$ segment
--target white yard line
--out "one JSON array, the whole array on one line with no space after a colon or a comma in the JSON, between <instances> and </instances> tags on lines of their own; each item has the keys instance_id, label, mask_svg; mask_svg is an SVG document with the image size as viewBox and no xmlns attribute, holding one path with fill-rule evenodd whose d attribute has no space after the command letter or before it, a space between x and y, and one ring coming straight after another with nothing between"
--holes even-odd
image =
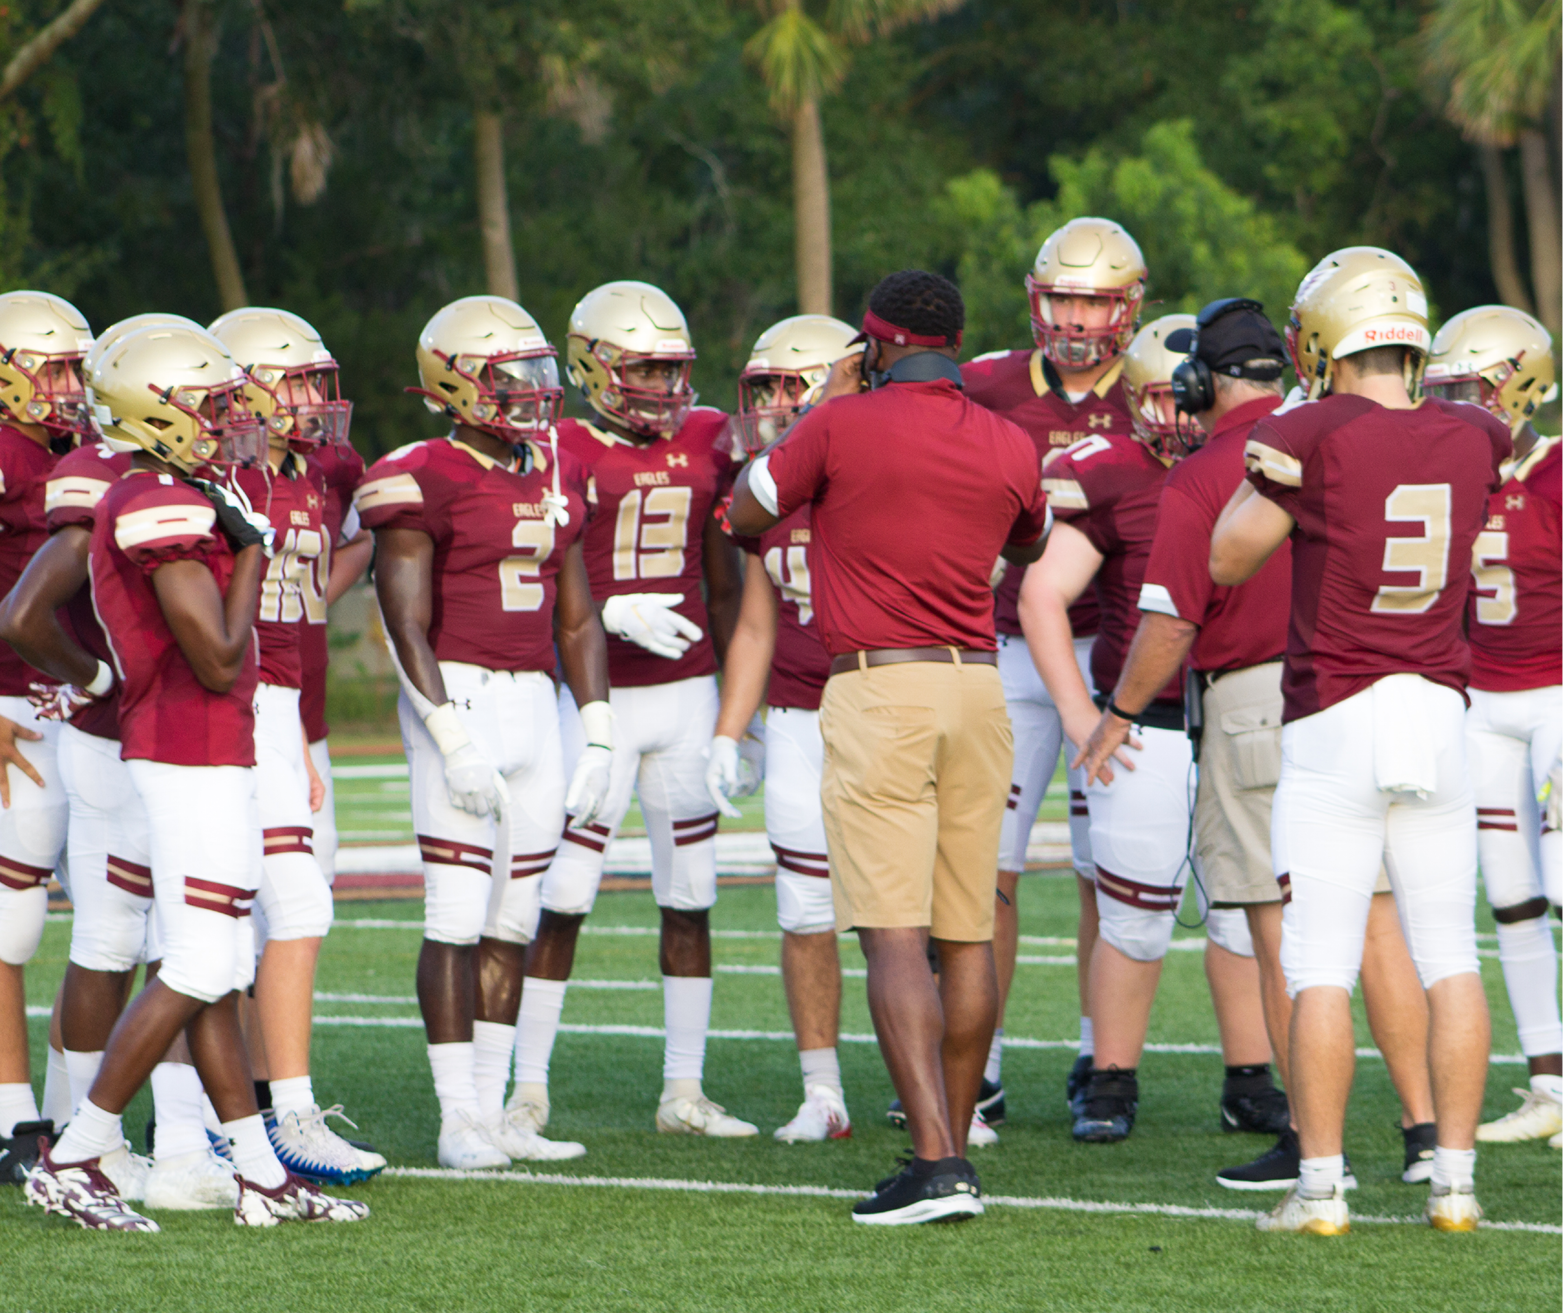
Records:
<instances>
[{"instance_id":1,"label":"white yard line","mask_svg":"<svg viewBox=\"0 0 1563 1313\"><path fill-rule=\"evenodd\" d=\"M451 1181L489 1181L558 1186L633 1189L659 1191L856 1200L866 1197L864 1192L809 1185L775 1185L651 1178L585 1176L519 1171L464 1171L455 1169L391 1167L384 1171L386 1177ZM1251 1222L1263 1215L1260 1211L1150 1203L1128 1203L1080 1200L1063 1197L1033 1197L986 1195L985 1205L1093 1214L1138 1215ZM1481 1229L1563 1236L1563 1226L1537 1223L1484 1221ZM1420 1216L1383 1216L1352 1213L1352 1222L1373 1225L1426 1225Z\"/></svg>"}]
</instances>

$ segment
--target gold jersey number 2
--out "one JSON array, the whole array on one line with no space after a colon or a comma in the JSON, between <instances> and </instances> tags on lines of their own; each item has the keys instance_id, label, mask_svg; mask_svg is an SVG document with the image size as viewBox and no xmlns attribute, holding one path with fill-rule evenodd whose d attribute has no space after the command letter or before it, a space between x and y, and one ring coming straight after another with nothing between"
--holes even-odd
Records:
<instances>
[{"instance_id":1,"label":"gold jersey number 2","mask_svg":"<svg viewBox=\"0 0 1563 1313\"><path fill-rule=\"evenodd\" d=\"M615 580L633 579L676 578L683 574L688 524L693 491L690 487L662 486L648 490L634 489L626 493L619 505L616 519L613 553L613 576Z\"/></svg>"},{"instance_id":2,"label":"gold jersey number 2","mask_svg":"<svg viewBox=\"0 0 1563 1313\"><path fill-rule=\"evenodd\" d=\"M519 520L513 529L512 546L527 553L503 558L498 567L501 589L502 610L508 612L537 611L544 604L545 590L540 580L542 566L554 550L554 529L551 523L540 520Z\"/></svg>"},{"instance_id":3,"label":"gold jersey number 2","mask_svg":"<svg viewBox=\"0 0 1563 1313\"><path fill-rule=\"evenodd\" d=\"M1370 607L1374 613L1421 614L1430 609L1447 583L1452 513L1451 486L1446 484L1400 484L1385 498L1385 519L1390 522L1420 521L1423 528L1421 535L1402 537L1390 536L1385 539L1382 568L1387 572L1417 574L1416 584L1380 585Z\"/></svg>"}]
</instances>

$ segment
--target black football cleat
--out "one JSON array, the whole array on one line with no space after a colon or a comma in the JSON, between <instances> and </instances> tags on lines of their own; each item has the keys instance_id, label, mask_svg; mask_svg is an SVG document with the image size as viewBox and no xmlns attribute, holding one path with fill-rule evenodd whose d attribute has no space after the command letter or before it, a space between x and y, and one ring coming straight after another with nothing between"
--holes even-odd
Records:
<instances>
[{"instance_id":1,"label":"black football cleat","mask_svg":"<svg viewBox=\"0 0 1563 1313\"><path fill-rule=\"evenodd\" d=\"M39 1160L40 1154L39 1139L44 1138L51 1146L59 1138L50 1119L16 1123L11 1138L0 1137L0 1184L23 1185L30 1171Z\"/></svg>"},{"instance_id":2,"label":"black football cleat","mask_svg":"<svg viewBox=\"0 0 1563 1313\"><path fill-rule=\"evenodd\" d=\"M1076 1141L1088 1143L1114 1143L1126 1139L1132 1130L1137 1112L1138 1096L1137 1076L1135 1070L1124 1071L1115 1067L1107 1070L1092 1069L1088 1084L1080 1096L1080 1106L1073 1125L1072 1135Z\"/></svg>"},{"instance_id":3,"label":"black football cleat","mask_svg":"<svg viewBox=\"0 0 1563 1313\"><path fill-rule=\"evenodd\" d=\"M975 1111L981 1114L984 1121L989 1127L1001 1124L1005 1119L1005 1093L1002 1084L991 1082L984 1078L981 1084ZM891 1124L902 1128L906 1127L906 1114L898 1097L892 1101L887 1110L887 1118Z\"/></svg>"},{"instance_id":4,"label":"black football cleat","mask_svg":"<svg viewBox=\"0 0 1563 1313\"><path fill-rule=\"evenodd\" d=\"M935 1161L917 1159L903 1160L899 1172L879 1182L873 1195L853 1207L853 1222L875 1225L906 1225L933 1222L963 1221L983 1213L978 1175L968 1160L953 1157Z\"/></svg>"},{"instance_id":5,"label":"black football cleat","mask_svg":"<svg viewBox=\"0 0 1563 1313\"><path fill-rule=\"evenodd\" d=\"M1276 1087L1267 1066L1260 1071L1236 1076L1229 1076L1224 1080L1220 1106L1220 1116L1223 1131L1281 1135L1290 1125L1289 1103L1285 1092Z\"/></svg>"},{"instance_id":6,"label":"black football cleat","mask_svg":"<svg viewBox=\"0 0 1563 1313\"><path fill-rule=\"evenodd\" d=\"M1091 1054L1080 1054L1076 1059L1066 1079L1066 1104L1072 1115L1079 1117L1081 1095L1089 1082L1093 1065L1093 1058Z\"/></svg>"},{"instance_id":7,"label":"black football cleat","mask_svg":"<svg viewBox=\"0 0 1563 1313\"><path fill-rule=\"evenodd\" d=\"M1416 1184L1430 1182L1436 1142L1436 1123L1422 1123L1401 1128L1404 1144L1404 1160L1401 1180L1406 1183Z\"/></svg>"}]
</instances>

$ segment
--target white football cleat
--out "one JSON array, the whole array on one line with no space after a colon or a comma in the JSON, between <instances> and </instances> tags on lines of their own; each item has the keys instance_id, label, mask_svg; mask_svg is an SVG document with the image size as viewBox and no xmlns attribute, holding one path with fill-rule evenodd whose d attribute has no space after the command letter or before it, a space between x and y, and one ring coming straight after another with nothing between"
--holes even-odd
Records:
<instances>
[{"instance_id":1,"label":"white football cleat","mask_svg":"<svg viewBox=\"0 0 1563 1313\"><path fill-rule=\"evenodd\" d=\"M485 1127L466 1113L459 1113L448 1125L443 1123L438 1140L437 1156L441 1166L461 1170L473 1170L508 1167L511 1161L508 1155L496 1145Z\"/></svg>"},{"instance_id":2,"label":"white football cleat","mask_svg":"<svg viewBox=\"0 0 1563 1313\"><path fill-rule=\"evenodd\" d=\"M266 1189L241 1176L236 1177L238 1199L234 1212L235 1225L270 1228L284 1221L306 1221L352 1222L368 1218L369 1206L359 1201L341 1199L324 1194L318 1187L289 1173L282 1184L272 1189Z\"/></svg>"},{"instance_id":3,"label":"white football cleat","mask_svg":"<svg viewBox=\"0 0 1563 1313\"><path fill-rule=\"evenodd\" d=\"M151 1159L132 1152L128 1142L123 1142L120 1147L101 1156L98 1162L98 1170L108 1178L121 1198L130 1201L139 1201L145 1198L147 1180L153 1165Z\"/></svg>"},{"instance_id":4,"label":"white football cleat","mask_svg":"<svg viewBox=\"0 0 1563 1313\"><path fill-rule=\"evenodd\" d=\"M145 1204L149 1209L194 1210L237 1207L239 1191L232 1164L209 1149L155 1161L146 1181Z\"/></svg>"},{"instance_id":5,"label":"white football cleat","mask_svg":"<svg viewBox=\"0 0 1563 1313\"><path fill-rule=\"evenodd\" d=\"M353 1126L338 1104L328 1109L312 1106L303 1112L291 1111L279 1118L267 1117L266 1127L271 1144L284 1169L314 1183L341 1187L368 1179L384 1168L386 1161L381 1155L356 1148L326 1124L326 1116L336 1116Z\"/></svg>"},{"instance_id":6,"label":"white football cleat","mask_svg":"<svg viewBox=\"0 0 1563 1313\"><path fill-rule=\"evenodd\" d=\"M1445 1232L1468 1232L1476 1230L1483 1213L1475 1198L1474 1187L1462 1188L1442 1188L1435 1185L1431 1190L1424 1214L1425 1218L1434 1229Z\"/></svg>"},{"instance_id":7,"label":"white football cleat","mask_svg":"<svg viewBox=\"0 0 1563 1313\"><path fill-rule=\"evenodd\" d=\"M988 1125L980 1111L974 1111L969 1129L967 1145L968 1149L990 1147L999 1143L999 1137L996 1131Z\"/></svg>"},{"instance_id":8,"label":"white football cleat","mask_svg":"<svg viewBox=\"0 0 1563 1313\"><path fill-rule=\"evenodd\" d=\"M1550 1138L1563 1132L1563 1105L1546 1092L1534 1089L1514 1088L1513 1093L1522 1097L1523 1102L1520 1108L1494 1121L1480 1125L1475 1133L1478 1142L1516 1142Z\"/></svg>"},{"instance_id":9,"label":"white football cleat","mask_svg":"<svg viewBox=\"0 0 1563 1313\"><path fill-rule=\"evenodd\" d=\"M774 1132L774 1139L786 1143L811 1142L851 1137L851 1121L841 1094L832 1087L825 1085L806 1086L804 1100L793 1119Z\"/></svg>"},{"instance_id":10,"label":"white football cleat","mask_svg":"<svg viewBox=\"0 0 1563 1313\"><path fill-rule=\"evenodd\" d=\"M507 1122L538 1135L547 1127L551 1111L551 1105L544 1086L524 1087L518 1083L506 1104L504 1110Z\"/></svg>"},{"instance_id":11,"label":"white football cleat","mask_svg":"<svg viewBox=\"0 0 1563 1313\"><path fill-rule=\"evenodd\" d=\"M1330 1195L1316 1200L1300 1196L1298 1186L1293 1186L1272 1212L1257 1219L1257 1229L1268 1232L1313 1234L1323 1236L1343 1235L1350 1231L1349 1210L1343 1186L1338 1183Z\"/></svg>"},{"instance_id":12,"label":"white football cleat","mask_svg":"<svg viewBox=\"0 0 1563 1313\"><path fill-rule=\"evenodd\" d=\"M561 1161L585 1156L586 1146L577 1142L547 1139L532 1129L531 1117L522 1114L513 1119L507 1110L485 1127L492 1142L513 1161Z\"/></svg>"},{"instance_id":13,"label":"white football cleat","mask_svg":"<svg viewBox=\"0 0 1563 1313\"><path fill-rule=\"evenodd\" d=\"M722 1107L702 1094L697 1097L680 1095L660 1103L655 1119L656 1131L663 1133L701 1135L716 1138L744 1138L758 1135L758 1127L731 1115Z\"/></svg>"},{"instance_id":14,"label":"white football cleat","mask_svg":"<svg viewBox=\"0 0 1563 1313\"><path fill-rule=\"evenodd\" d=\"M1563 1149L1563 1130L1559 1133L1554 1135L1548 1141L1549 1147L1556 1149Z\"/></svg>"},{"instance_id":15,"label":"white football cleat","mask_svg":"<svg viewBox=\"0 0 1563 1313\"><path fill-rule=\"evenodd\" d=\"M27 1176L23 1193L24 1202L73 1221L85 1229L139 1232L156 1232L161 1229L156 1222L141 1215L128 1205L108 1177L100 1169L100 1160L93 1159L71 1164L54 1164L45 1148Z\"/></svg>"}]
</instances>

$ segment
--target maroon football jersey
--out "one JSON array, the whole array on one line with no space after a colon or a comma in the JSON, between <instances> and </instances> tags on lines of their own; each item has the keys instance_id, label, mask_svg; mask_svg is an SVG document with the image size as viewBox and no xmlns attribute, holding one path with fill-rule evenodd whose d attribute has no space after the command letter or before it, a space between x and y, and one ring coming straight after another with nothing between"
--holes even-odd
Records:
<instances>
[{"instance_id":1,"label":"maroon football jersey","mask_svg":"<svg viewBox=\"0 0 1563 1313\"><path fill-rule=\"evenodd\" d=\"M1470 651L1462 634L1472 548L1486 518L1489 495L1500 487L1499 466L1513 448L1507 427L1479 407L1427 398L1411 410L1389 410L1362 396L1334 395L1271 416L1255 426L1247 445L1248 478L1258 491L1293 516L1292 603L1283 684L1286 722L1313 714L1354 695L1391 673L1412 673L1464 693L1470 669Z\"/></svg>"},{"instance_id":2,"label":"maroon football jersey","mask_svg":"<svg viewBox=\"0 0 1563 1313\"><path fill-rule=\"evenodd\" d=\"M276 533L275 550L262 579L260 603L255 626L260 645L260 682L279 687L300 689L302 677L300 630L307 625L325 627L324 595L315 588L314 569L324 550L323 514L325 497L316 482L308 476L302 457L290 453L279 473L266 468L233 470L226 481L242 490L253 508L267 517Z\"/></svg>"},{"instance_id":3,"label":"maroon football jersey","mask_svg":"<svg viewBox=\"0 0 1563 1313\"><path fill-rule=\"evenodd\" d=\"M560 485L568 503L569 525L556 526L545 523L543 495L553 487L547 448L531 448L532 462L526 474L510 469L455 439L435 439L407 445L372 465L355 493L354 504L366 528L415 528L434 540L433 605L428 640L437 658L506 671L552 671L555 667L553 618L558 572L567 548L589 530L584 475L572 457L561 448Z\"/></svg>"},{"instance_id":4,"label":"maroon football jersey","mask_svg":"<svg viewBox=\"0 0 1563 1313\"><path fill-rule=\"evenodd\" d=\"M240 674L229 692L218 694L201 686L168 625L154 590L152 575L162 564L192 559L206 565L225 594L233 575L234 555L222 531L214 529L215 509L200 491L169 475L135 469L110 488L100 504L91 542L89 567L94 608L102 624L122 686L119 715L123 757L192 766L223 765L254 766L254 694L258 679L257 645L252 636Z\"/></svg>"},{"instance_id":5,"label":"maroon football jersey","mask_svg":"<svg viewBox=\"0 0 1563 1313\"><path fill-rule=\"evenodd\" d=\"M1175 615L1200 626L1188 660L1193 669L1206 672L1232 671L1280 659L1284 652L1290 608L1291 544L1283 544L1254 578L1235 588L1215 586L1209 572L1210 541L1218 517L1244 478L1244 449L1253 425L1281 405L1280 396L1247 401L1221 417L1203 447L1175 464L1169 471L1159 501L1154 538L1139 599L1140 610Z\"/></svg>"},{"instance_id":6,"label":"maroon football jersey","mask_svg":"<svg viewBox=\"0 0 1563 1313\"><path fill-rule=\"evenodd\" d=\"M823 647L814 618L812 591L810 505L806 504L756 538L741 537L735 540L766 570L778 600L777 633L766 697L769 706L818 710L829 672L830 658ZM748 568L756 568L756 562L751 560Z\"/></svg>"},{"instance_id":7,"label":"maroon football jersey","mask_svg":"<svg viewBox=\"0 0 1563 1313\"><path fill-rule=\"evenodd\" d=\"M323 516L323 551L315 563L309 583L323 607L332 554L340 543L355 488L365 472L365 462L355 449L344 444L325 444L307 457L308 470L325 497ZM328 728L325 716L326 678L329 656L326 624L306 623L300 629L300 655L302 671L300 714L310 743L327 738Z\"/></svg>"},{"instance_id":8,"label":"maroon football jersey","mask_svg":"<svg viewBox=\"0 0 1563 1313\"><path fill-rule=\"evenodd\" d=\"M0 597L10 592L32 556L47 539L44 508L46 480L59 458L12 425L0 423ZM0 696L27 696L31 682L54 683L58 682L29 666L8 644L0 643Z\"/></svg>"},{"instance_id":9,"label":"maroon football jersey","mask_svg":"<svg viewBox=\"0 0 1563 1313\"><path fill-rule=\"evenodd\" d=\"M1563 439L1540 438L1525 458L1506 470L1506 481L1490 500L1486 525L1476 542L1473 555L1474 588L1471 594L1468 633L1472 659L1471 686L1485 691L1506 692L1563 684L1563 530L1559 504L1563 499Z\"/></svg>"},{"instance_id":10,"label":"maroon football jersey","mask_svg":"<svg viewBox=\"0 0 1563 1313\"><path fill-rule=\"evenodd\" d=\"M1115 688L1139 621L1139 597L1155 531L1157 508L1168 469L1145 445L1129 436L1095 435L1049 456L1043 471L1043 487L1056 518L1082 532L1103 557L1094 582L1101 609L1100 624L1091 659L1092 680L1098 693L1108 695ZM1155 702L1182 706L1181 675L1160 692Z\"/></svg>"},{"instance_id":11,"label":"maroon football jersey","mask_svg":"<svg viewBox=\"0 0 1563 1313\"><path fill-rule=\"evenodd\" d=\"M1004 415L1025 430L1038 446L1039 459L1097 433L1131 434L1129 411L1121 380L1121 365L1109 370L1077 405L1065 395L1061 378L1039 349L995 352L978 357L961 368L968 396L975 402ZM995 593L995 627L998 632L1017 636L1023 633L1018 614L1018 600L1025 567L1009 565ZM1094 635L1099 627L1099 605L1094 591L1087 591L1069 610L1071 629L1077 638Z\"/></svg>"},{"instance_id":12,"label":"maroon football jersey","mask_svg":"<svg viewBox=\"0 0 1563 1313\"><path fill-rule=\"evenodd\" d=\"M61 458L47 480L45 505L47 529L51 534L70 525L93 532L98 507L107 492L131 469L131 454L113 452L106 444L96 443L78 448ZM90 578L63 608L68 626L82 647L98 659L112 662L108 644L93 608ZM92 702L71 718L71 724L79 730L109 740L119 740L118 709L120 689L118 683L106 697Z\"/></svg>"},{"instance_id":13,"label":"maroon football jersey","mask_svg":"<svg viewBox=\"0 0 1563 1313\"><path fill-rule=\"evenodd\" d=\"M594 599L600 604L611 596L635 593L676 593L684 596L676 611L702 629L702 635L679 659L662 658L620 637L608 634L609 682L616 687L652 686L717 672L703 592L703 528L734 479L735 467L723 438L729 417L713 408L696 407L675 437L642 443L627 440L606 429L573 420L559 422L559 447L576 458L587 471L587 496L596 509L583 546Z\"/></svg>"}]
</instances>

